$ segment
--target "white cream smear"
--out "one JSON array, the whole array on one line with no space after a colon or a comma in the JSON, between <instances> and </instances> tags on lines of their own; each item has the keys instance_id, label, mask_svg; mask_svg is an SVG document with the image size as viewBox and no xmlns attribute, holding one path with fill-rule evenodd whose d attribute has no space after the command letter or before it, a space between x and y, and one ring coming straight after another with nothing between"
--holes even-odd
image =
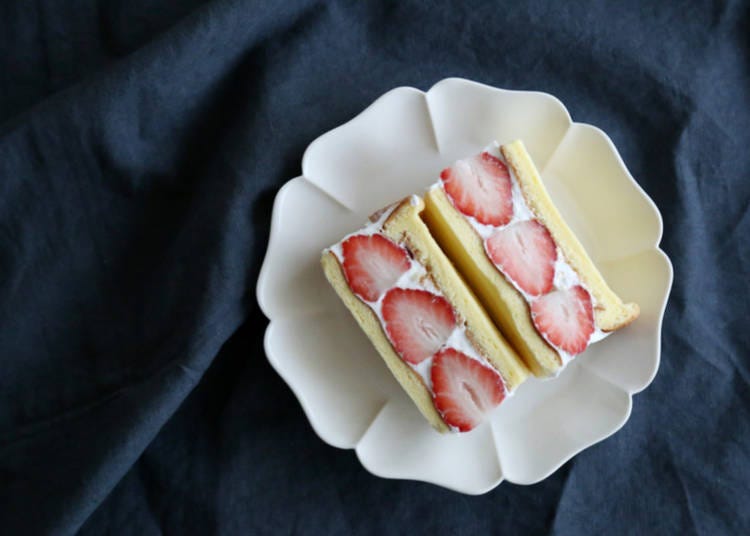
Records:
<instances>
[{"instance_id":1,"label":"white cream smear","mask_svg":"<svg viewBox=\"0 0 750 536\"><path fill-rule=\"evenodd\" d=\"M510 173L513 214L512 218L507 224L500 226L489 225L478 222L474 217L461 213L482 239L483 243L496 231L514 223L535 219L536 217L527 204L512 168L506 161L500 150L499 144L495 141L482 150L502 161ZM566 260L561 249L557 246L553 285L556 290L566 290L576 286L581 286L588 292L592 302L592 307L596 308L597 304L593 295L582 282L577 274ZM563 366L559 369L558 374L574 356L561 349L548 340L544 334L540 334L560 356ZM593 332L589 338L587 346L605 338L609 333L603 332L595 323ZM524 291L509 277L505 276L507 281L509 281L524 298L529 305L536 299ZM442 187L442 181L438 181L430 188Z\"/></svg>"},{"instance_id":2,"label":"white cream smear","mask_svg":"<svg viewBox=\"0 0 750 536\"><path fill-rule=\"evenodd\" d=\"M424 290L444 298L444 294L435 286L423 265L413 258L409 251L410 266L407 271L403 273L393 286L386 291L375 301L369 301L357 296L362 301L369 306L379 319L381 327L390 341L386 328L386 324L382 312L382 302L388 291L394 288ZM454 309L457 322L455 327L438 352L446 348L453 348L478 361L498 374L502 380L506 398L513 395L513 391L508 390L505 380L493 366L477 351L467 335L465 321L459 318ZM382 233L382 227L397 205L397 203L383 211L376 221L368 223L365 227L344 237L341 241L326 250L334 253L339 262L343 267L343 250L342 245L349 237L357 235L370 235ZM434 354L416 365L401 359L422 378L424 384L434 397L431 376L431 370ZM459 429L449 426L455 433ZM401 247L408 250L403 244L397 244Z\"/></svg>"}]
</instances>

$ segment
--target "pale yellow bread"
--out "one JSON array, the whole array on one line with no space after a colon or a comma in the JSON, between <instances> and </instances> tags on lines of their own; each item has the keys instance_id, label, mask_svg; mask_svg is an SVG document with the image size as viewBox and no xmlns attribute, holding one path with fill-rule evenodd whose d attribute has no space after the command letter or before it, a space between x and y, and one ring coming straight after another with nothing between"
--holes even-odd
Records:
<instances>
[{"instance_id":1,"label":"pale yellow bread","mask_svg":"<svg viewBox=\"0 0 750 536\"><path fill-rule=\"evenodd\" d=\"M501 147L502 153L517 178L524 197L529 207L536 216L547 228L569 264L592 295L596 304L594 311L596 324L602 331L609 332L623 327L636 319L641 311L636 303L624 303L609 287L582 245L563 219L550 197L533 162L522 141L518 140Z\"/></svg>"},{"instance_id":2,"label":"pale yellow bread","mask_svg":"<svg viewBox=\"0 0 750 536\"><path fill-rule=\"evenodd\" d=\"M527 378L528 371L514 350L504 339L480 305L474 295L438 246L419 216L425 203L416 195L401 201L384 223L382 231L385 236L407 248L418 262L424 266L432 281L453 307L459 322L465 322L466 333L476 351L500 372L508 390L513 390ZM337 256L329 251L324 251L321 261L326 277L373 344L395 377L433 427L442 432L448 432L449 428L435 408L430 391L424 384L422 379L394 350L374 312L350 290Z\"/></svg>"},{"instance_id":3,"label":"pale yellow bread","mask_svg":"<svg viewBox=\"0 0 750 536\"><path fill-rule=\"evenodd\" d=\"M556 374L562 365L561 357L540 335L533 324L528 306L524 298L487 257L482 240L467 220L453 205L442 188L437 186L430 189L425 196L425 207L423 217L437 241L476 293L496 324L518 352L534 375L542 377ZM638 306L634 304L624 305L608 287L576 238L564 222L553 204L521 142L516 142L502 147L503 153L519 182L525 199L530 208L547 227L568 261L572 252L575 260L569 263L592 293L598 304L595 319L598 327L604 331L616 329L635 319L638 314ZM618 325L610 320L612 316L626 320ZM613 313L600 312L611 307L616 307ZM600 302L599 295L607 299Z\"/></svg>"},{"instance_id":4,"label":"pale yellow bread","mask_svg":"<svg viewBox=\"0 0 750 536\"><path fill-rule=\"evenodd\" d=\"M420 376L416 373L398 356L385 334L375 313L350 290L339 261L332 252L328 251L323 254L321 261L325 274L328 280L383 359L391 372L424 416L435 429L441 432L448 432L449 428L435 408L429 391L424 385Z\"/></svg>"},{"instance_id":5,"label":"pale yellow bread","mask_svg":"<svg viewBox=\"0 0 750 536\"><path fill-rule=\"evenodd\" d=\"M538 333L532 322L528 306L524 298L505 278L486 256L482 240L462 214L455 209L442 188L437 187L429 190L425 196L426 207L423 217L432 233L442 248L451 259L458 270L469 283L498 327L515 348L533 374L540 377L552 375L559 369L562 363L558 354Z\"/></svg>"}]
</instances>

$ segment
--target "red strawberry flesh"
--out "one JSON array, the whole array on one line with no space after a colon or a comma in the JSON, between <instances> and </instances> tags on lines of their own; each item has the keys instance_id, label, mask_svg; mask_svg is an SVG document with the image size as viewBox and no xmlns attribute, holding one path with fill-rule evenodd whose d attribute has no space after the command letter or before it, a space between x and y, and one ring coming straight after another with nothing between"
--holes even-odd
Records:
<instances>
[{"instance_id":1,"label":"red strawberry flesh","mask_svg":"<svg viewBox=\"0 0 750 536\"><path fill-rule=\"evenodd\" d=\"M432 363L431 374L434 404L446 423L463 432L470 431L483 421L487 414L501 403L506 395L502 379L495 370L453 348L446 348L435 355Z\"/></svg>"},{"instance_id":2,"label":"red strawberry flesh","mask_svg":"<svg viewBox=\"0 0 750 536\"><path fill-rule=\"evenodd\" d=\"M506 166L502 161L486 152L479 155L458 161L451 167L444 169L441 174L444 190L456 208L465 215L473 216L479 223L498 226L507 224L512 219L513 209L510 175Z\"/></svg>"},{"instance_id":3,"label":"red strawberry flesh","mask_svg":"<svg viewBox=\"0 0 750 536\"><path fill-rule=\"evenodd\" d=\"M531 303L531 315L538 332L542 334L550 344L571 355L576 355L584 351L595 328L592 302L589 294L582 286L575 286L569 289L560 289L538 298Z\"/></svg>"},{"instance_id":4,"label":"red strawberry flesh","mask_svg":"<svg viewBox=\"0 0 750 536\"><path fill-rule=\"evenodd\" d=\"M406 250L380 234L371 235L354 235L345 240L342 245L344 272L349 286L358 296L367 301L375 301L388 289L394 286L398 280L410 267L409 255Z\"/></svg>"},{"instance_id":5,"label":"red strawberry flesh","mask_svg":"<svg viewBox=\"0 0 750 536\"><path fill-rule=\"evenodd\" d=\"M548 293L553 287L555 269L554 265L557 258L556 246L547 228L536 220L527 220L510 225L496 231L485 241L485 249L489 257L496 266L522 290L533 297Z\"/></svg>"},{"instance_id":6,"label":"red strawberry flesh","mask_svg":"<svg viewBox=\"0 0 750 536\"><path fill-rule=\"evenodd\" d=\"M451 305L442 297L425 290L394 288L385 295L382 304L382 315L385 322L386 331L396 351L409 363L417 364L430 357L442 347L450 336L456 325L456 319Z\"/></svg>"}]
</instances>

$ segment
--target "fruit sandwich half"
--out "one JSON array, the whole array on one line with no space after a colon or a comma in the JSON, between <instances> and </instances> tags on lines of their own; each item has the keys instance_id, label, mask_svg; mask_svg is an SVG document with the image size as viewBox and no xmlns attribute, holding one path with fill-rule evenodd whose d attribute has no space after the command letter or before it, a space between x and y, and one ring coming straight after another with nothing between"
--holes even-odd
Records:
<instances>
[{"instance_id":1,"label":"fruit sandwich half","mask_svg":"<svg viewBox=\"0 0 750 536\"><path fill-rule=\"evenodd\" d=\"M521 140L502 146L492 145L479 154L458 161L441 173L440 179L425 195L424 219L439 244L470 285L496 324L512 344L533 374L540 377L555 375L572 358L603 337L635 320L639 313L638 304L624 302L611 290L574 234L563 220L545 188L535 166Z\"/></svg>"},{"instance_id":2,"label":"fruit sandwich half","mask_svg":"<svg viewBox=\"0 0 750 536\"><path fill-rule=\"evenodd\" d=\"M420 216L425 204L420 197L411 196L374 215L368 225L323 252L321 261L326 277L375 347L395 377L433 427L442 432L463 432L473 429L528 376L528 370L514 350L503 337L431 235Z\"/></svg>"}]
</instances>

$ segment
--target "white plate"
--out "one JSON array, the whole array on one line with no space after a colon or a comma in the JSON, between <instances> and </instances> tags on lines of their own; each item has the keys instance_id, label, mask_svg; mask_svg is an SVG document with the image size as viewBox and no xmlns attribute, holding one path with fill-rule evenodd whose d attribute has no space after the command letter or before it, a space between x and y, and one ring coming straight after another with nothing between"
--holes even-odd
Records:
<instances>
[{"instance_id":1,"label":"white plate","mask_svg":"<svg viewBox=\"0 0 750 536\"><path fill-rule=\"evenodd\" d=\"M294 391L317 434L325 441L339 448L354 448L364 467L378 476L426 481L472 495L488 491L505 479L522 485L542 480L577 453L614 433L628 420L633 395L651 383L659 364L661 323L672 279L671 262L658 246L663 231L658 209L632 178L607 135L593 126L572 122L566 109L556 98L544 93L502 90L460 79L445 79L426 92L404 86L386 93L353 120L319 137L306 150L302 164L303 175L288 182L276 196L268 250L257 285L258 302L270 321L264 338L268 360ZM326 281L318 262L321 250L362 225L371 212L410 193L419 192L438 178L439 171L458 158L478 151L492 140L505 142L522 138L540 170L554 201L614 290L626 299L640 303L642 314L635 323L592 347L573 361L556 380L529 380L493 413L491 420L468 434L441 435L431 429L407 397Z\"/></svg>"}]
</instances>

